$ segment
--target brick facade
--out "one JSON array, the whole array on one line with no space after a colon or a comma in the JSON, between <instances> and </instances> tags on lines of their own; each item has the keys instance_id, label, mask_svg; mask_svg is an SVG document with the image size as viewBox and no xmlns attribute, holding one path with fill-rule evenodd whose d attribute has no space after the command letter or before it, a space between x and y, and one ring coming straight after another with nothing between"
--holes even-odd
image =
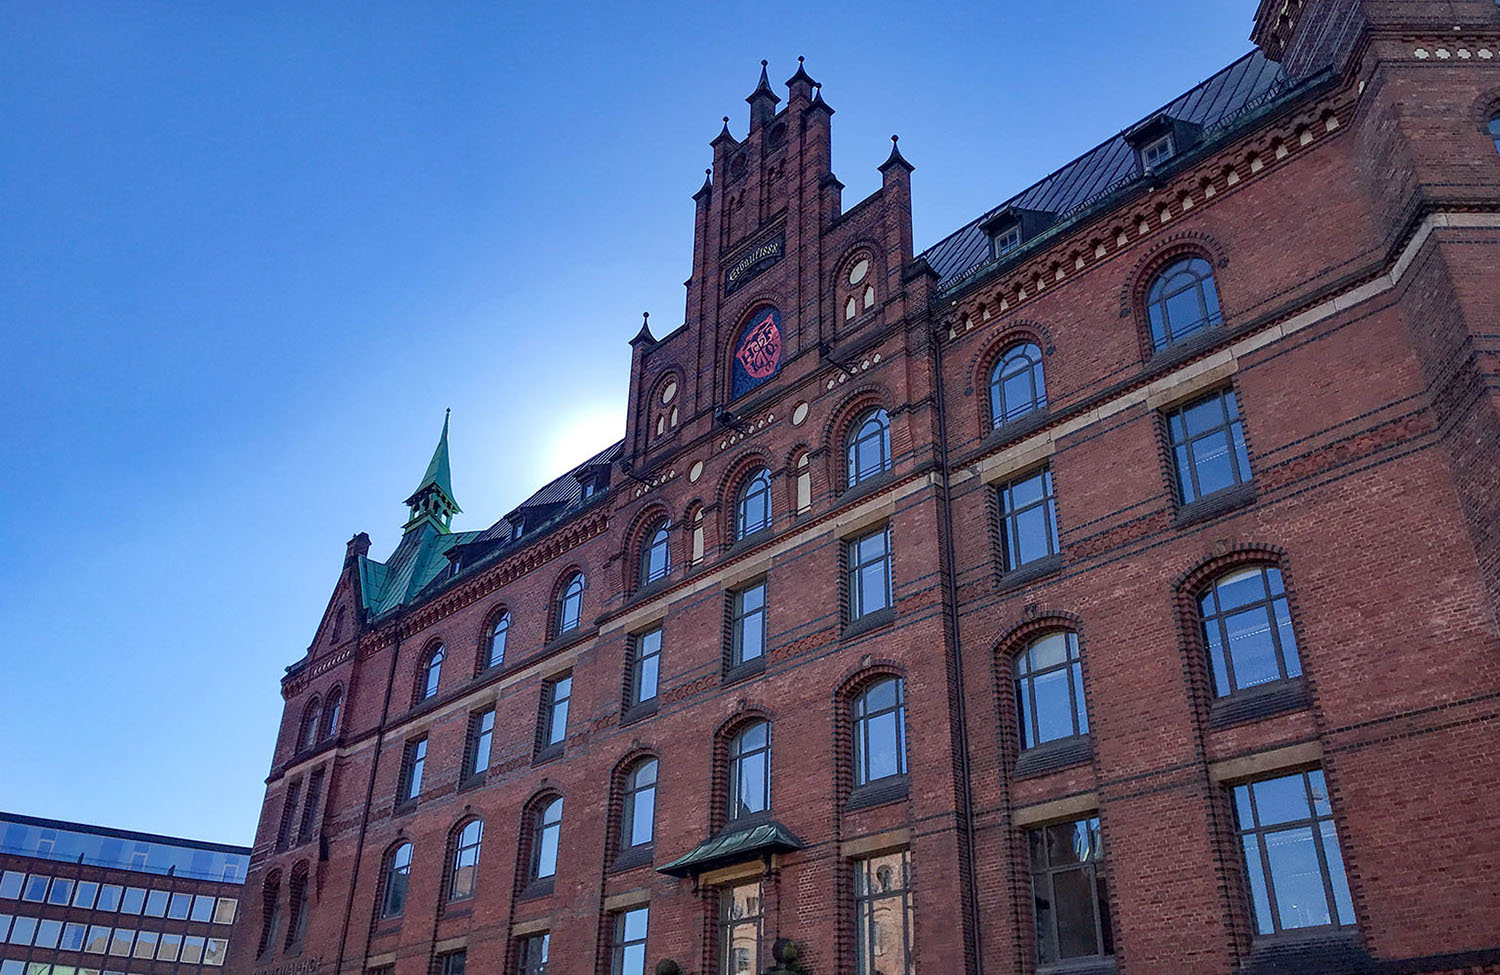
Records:
<instances>
[{"instance_id":1,"label":"brick facade","mask_svg":"<svg viewBox=\"0 0 1500 975\"><path fill-rule=\"evenodd\" d=\"M794 939L810 972L856 971L854 862L905 849L911 866L912 972L1029 972L1038 965L1027 829L1098 817L1113 950L1095 969L1145 973L1268 971L1500 972L1497 704L1500 699L1500 488L1500 288L1500 162L1484 126L1500 105L1500 11L1491 1L1268 0L1256 17L1255 41L1283 63L1280 87L1182 157L1056 219L1025 247L958 272L912 250L910 166L894 146L879 191L847 208L830 168L832 110L800 67L782 102L765 84L751 96L749 134L720 133L697 205L685 325L659 339L643 328L634 345L626 437L608 465L608 490L514 540L464 539L453 567L395 608L368 613L367 537L357 535L309 655L283 681L286 705L246 890L308 870L313 903L302 942L257 953L263 905L248 895L228 964L258 974L295 962L340 975L393 966L394 975L422 975L459 948L478 971L514 973L520 936L550 932L550 973L609 972L615 915L649 904L648 967L671 958L687 973L721 972L717 892L736 878L760 878L759 968L770 967L773 939ZM1311 769L1324 774L1354 923L1262 936L1237 832L1236 786ZM1197 606L1206 586L1245 566L1280 570L1300 676L1217 697ZM677 877L657 870L726 831L727 742L753 719L770 722L773 819L801 844ZM1038 635L1076 632L1088 735L1022 752L1013 661ZM1250 473L1243 486L1182 504L1167 414L1226 389L1237 401ZM853 787L851 705L857 692L890 675L904 682L906 773L863 793ZM1058 555L1006 572L997 486L1046 466L1055 488ZM1157 350L1145 304L1160 271L1187 256L1211 267L1223 322ZM997 357L1020 341L1042 350L1046 407L996 428L988 380ZM851 621L848 542L888 528L893 609ZM659 760L651 856L617 859L624 776L645 755ZM763 578L768 611L762 664L730 669L731 594ZM736 341L774 305L781 317L779 370L737 397ZM850 487L844 444L873 406L889 413L889 470ZM561 856L550 884L529 883L531 812L562 796ZM660 691L653 709L626 709L634 636L661 624ZM453 831L475 815L485 822L475 898L447 901ZM769 469L773 527L736 541L736 491L759 468ZM539 747L545 681L572 675L566 738L559 757ZM385 855L407 841L413 851L407 902L399 918L378 918ZM661 517L670 520L668 577L643 583L640 546ZM574 570L586 575L582 626L557 637L558 586ZM472 715L495 707L489 771L467 777ZM299 748L304 713L338 688L339 725ZM420 797L397 803L407 743L427 736ZM423 656L440 643L446 650L437 695L417 700ZM486 668L487 634L501 611L511 614L504 664ZM316 773L322 805L284 813L293 782L304 805ZM284 814L313 827L281 831Z\"/></svg>"}]
</instances>

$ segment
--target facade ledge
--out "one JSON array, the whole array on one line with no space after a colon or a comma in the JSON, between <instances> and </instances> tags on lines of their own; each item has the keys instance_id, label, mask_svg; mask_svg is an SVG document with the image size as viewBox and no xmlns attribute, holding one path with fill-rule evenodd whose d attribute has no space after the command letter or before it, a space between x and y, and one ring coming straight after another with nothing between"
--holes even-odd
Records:
<instances>
[{"instance_id":1,"label":"facade ledge","mask_svg":"<svg viewBox=\"0 0 1500 975\"><path fill-rule=\"evenodd\" d=\"M1088 762L1092 757L1092 743L1089 735L1080 735L1039 744L1022 752L1014 768L1013 776L1018 779L1042 775Z\"/></svg>"},{"instance_id":2,"label":"facade ledge","mask_svg":"<svg viewBox=\"0 0 1500 975\"><path fill-rule=\"evenodd\" d=\"M744 681L763 674L766 668L766 659L764 654L758 657L727 669L724 673L721 682L721 686L726 686Z\"/></svg>"},{"instance_id":3,"label":"facade ledge","mask_svg":"<svg viewBox=\"0 0 1500 975\"><path fill-rule=\"evenodd\" d=\"M1214 701L1209 710L1208 728L1216 730L1254 721L1285 712L1305 708L1310 702L1310 695L1304 679L1300 677L1274 682L1248 689Z\"/></svg>"},{"instance_id":4,"label":"facade ledge","mask_svg":"<svg viewBox=\"0 0 1500 975\"><path fill-rule=\"evenodd\" d=\"M879 780L853 789L845 805L846 811L853 811L896 802L903 801L908 798L910 791L910 780L908 775L901 775Z\"/></svg>"},{"instance_id":5,"label":"facade ledge","mask_svg":"<svg viewBox=\"0 0 1500 975\"><path fill-rule=\"evenodd\" d=\"M621 712L619 723L622 727L638 722L656 715L659 708L659 696L646 701L629 707Z\"/></svg>"},{"instance_id":6,"label":"facade ledge","mask_svg":"<svg viewBox=\"0 0 1500 975\"><path fill-rule=\"evenodd\" d=\"M1006 592L1037 581L1060 571L1063 565L1063 558L1060 552L1030 562L1017 569L1002 573L996 588L998 592Z\"/></svg>"},{"instance_id":7,"label":"facade ledge","mask_svg":"<svg viewBox=\"0 0 1500 975\"><path fill-rule=\"evenodd\" d=\"M841 639L846 640L862 637L892 624L896 619L897 615L893 606L869 613L845 625Z\"/></svg>"},{"instance_id":8,"label":"facade ledge","mask_svg":"<svg viewBox=\"0 0 1500 975\"><path fill-rule=\"evenodd\" d=\"M1182 528L1201 523L1251 504L1256 500L1256 490L1253 481L1219 491L1179 508L1173 520L1173 527Z\"/></svg>"}]
</instances>

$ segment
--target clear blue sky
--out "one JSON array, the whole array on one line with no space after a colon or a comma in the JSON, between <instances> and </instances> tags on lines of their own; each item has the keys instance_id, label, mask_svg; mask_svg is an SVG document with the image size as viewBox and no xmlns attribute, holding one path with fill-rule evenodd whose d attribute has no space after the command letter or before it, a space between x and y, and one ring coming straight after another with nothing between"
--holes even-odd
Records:
<instances>
[{"instance_id":1,"label":"clear blue sky","mask_svg":"<svg viewBox=\"0 0 1500 975\"><path fill-rule=\"evenodd\" d=\"M389 553L448 406L453 408L453 476L464 530L486 526L544 481L622 434L629 340L647 309L659 334L680 323L691 249L693 201L724 113L740 136L762 57L781 93L801 53L834 109L834 165L850 205L874 189L894 131L911 163L919 250L1245 53L1255 0L992 0L982 3L638 4L54 2L0 5L0 641L0 809L239 843L251 841L281 707L278 678L309 644L352 533L369 530L377 558Z\"/></svg>"}]
</instances>

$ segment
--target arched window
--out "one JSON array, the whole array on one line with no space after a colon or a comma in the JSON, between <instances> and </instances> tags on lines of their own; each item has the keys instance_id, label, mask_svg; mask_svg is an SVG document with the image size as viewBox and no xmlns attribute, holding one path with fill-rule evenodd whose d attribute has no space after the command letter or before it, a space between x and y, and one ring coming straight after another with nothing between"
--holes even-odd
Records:
<instances>
[{"instance_id":1,"label":"arched window","mask_svg":"<svg viewBox=\"0 0 1500 975\"><path fill-rule=\"evenodd\" d=\"M451 854L448 900L460 900L472 897L476 889L477 866L479 861L483 829L483 821L479 819L469 820L455 835Z\"/></svg>"},{"instance_id":2,"label":"arched window","mask_svg":"<svg viewBox=\"0 0 1500 975\"><path fill-rule=\"evenodd\" d=\"M897 678L887 678L868 686L854 699L853 718L854 780L856 787L881 779L906 774L904 691L903 682Z\"/></svg>"},{"instance_id":3,"label":"arched window","mask_svg":"<svg viewBox=\"0 0 1500 975\"><path fill-rule=\"evenodd\" d=\"M342 699L343 694L341 688L335 687L329 692L324 704L322 712L322 735L325 740L335 737L338 733Z\"/></svg>"},{"instance_id":4,"label":"arched window","mask_svg":"<svg viewBox=\"0 0 1500 975\"><path fill-rule=\"evenodd\" d=\"M1275 566L1252 566L1221 575L1208 586L1199 599L1202 632L1210 661L1216 697L1223 697L1256 685L1297 677L1302 673L1281 572Z\"/></svg>"},{"instance_id":5,"label":"arched window","mask_svg":"<svg viewBox=\"0 0 1500 975\"><path fill-rule=\"evenodd\" d=\"M274 947L280 922L280 873L274 870L265 880L263 888L262 915L262 926L257 955L263 956Z\"/></svg>"},{"instance_id":6,"label":"arched window","mask_svg":"<svg viewBox=\"0 0 1500 975\"><path fill-rule=\"evenodd\" d=\"M301 943L305 937L308 918L307 887L308 871L306 862L300 862L292 871L289 886L289 921L285 947L290 948Z\"/></svg>"},{"instance_id":7,"label":"arched window","mask_svg":"<svg viewBox=\"0 0 1500 975\"><path fill-rule=\"evenodd\" d=\"M380 918L391 918L400 916L404 911L407 895L412 857L412 844L407 842L399 845L388 854L383 872L380 911Z\"/></svg>"},{"instance_id":8,"label":"arched window","mask_svg":"<svg viewBox=\"0 0 1500 975\"><path fill-rule=\"evenodd\" d=\"M704 510L700 507L695 510L692 518L691 541L691 561L695 564L702 560L705 552L705 541Z\"/></svg>"},{"instance_id":9,"label":"arched window","mask_svg":"<svg viewBox=\"0 0 1500 975\"><path fill-rule=\"evenodd\" d=\"M566 633L578 628L581 622L582 601L585 581L584 574L576 572L569 577L564 586L558 603L557 630L559 634Z\"/></svg>"},{"instance_id":10,"label":"arched window","mask_svg":"<svg viewBox=\"0 0 1500 975\"><path fill-rule=\"evenodd\" d=\"M1027 749L1050 741L1089 733L1077 635L1070 631L1056 631L1035 639L1015 659L1017 707L1020 727L1021 747Z\"/></svg>"},{"instance_id":11,"label":"arched window","mask_svg":"<svg viewBox=\"0 0 1500 975\"><path fill-rule=\"evenodd\" d=\"M445 651L443 646L439 644L429 652L419 673L418 694L418 700L425 700L431 698L437 694Z\"/></svg>"},{"instance_id":12,"label":"arched window","mask_svg":"<svg viewBox=\"0 0 1500 975\"><path fill-rule=\"evenodd\" d=\"M810 459L807 451L802 451L797 456L795 462L795 504L796 512L800 514L810 509L811 499Z\"/></svg>"},{"instance_id":13,"label":"arched window","mask_svg":"<svg viewBox=\"0 0 1500 975\"><path fill-rule=\"evenodd\" d=\"M766 721L756 721L743 729L732 739L729 749L729 776L728 817L732 820L768 811L770 807L769 751L769 727Z\"/></svg>"},{"instance_id":14,"label":"arched window","mask_svg":"<svg viewBox=\"0 0 1500 975\"><path fill-rule=\"evenodd\" d=\"M771 526L772 518L772 505L769 470L761 467L751 475L740 488L736 506L736 540L742 539Z\"/></svg>"},{"instance_id":15,"label":"arched window","mask_svg":"<svg viewBox=\"0 0 1500 975\"><path fill-rule=\"evenodd\" d=\"M990 379L990 397L993 426L998 427L1047 406L1041 350L1037 345L1028 342L1010 346L1002 355L993 368Z\"/></svg>"},{"instance_id":16,"label":"arched window","mask_svg":"<svg viewBox=\"0 0 1500 975\"><path fill-rule=\"evenodd\" d=\"M641 554L640 577L642 585L653 583L666 577L670 571L670 554L669 549L670 523L662 518L644 535L645 541Z\"/></svg>"},{"instance_id":17,"label":"arched window","mask_svg":"<svg viewBox=\"0 0 1500 975\"><path fill-rule=\"evenodd\" d=\"M1500 112L1496 112L1490 119L1488 123L1488 132L1494 141L1497 152L1500 152Z\"/></svg>"},{"instance_id":18,"label":"arched window","mask_svg":"<svg viewBox=\"0 0 1500 975\"><path fill-rule=\"evenodd\" d=\"M1212 268L1206 260L1198 257L1187 257L1170 264L1157 275L1149 289L1146 303L1154 348L1159 349L1204 329L1221 324L1222 316Z\"/></svg>"},{"instance_id":19,"label":"arched window","mask_svg":"<svg viewBox=\"0 0 1500 975\"><path fill-rule=\"evenodd\" d=\"M318 741L318 735L319 721L321 714L319 698L314 697L305 707L299 731L298 744L298 750L304 750L312 748Z\"/></svg>"},{"instance_id":20,"label":"arched window","mask_svg":"<svg viewBox=\"0 0 1500 975\"><path fill-rule=\"evenodd\" d=\"M532 852L530 874L532 880L541 880L555 876L557 864L563 801L562 797L556 797L542 804L535 814L532 825Z\"/></svg>"},{"instance_id":21,"label":"arched window","mask_svg":"<svg viewBox=\"0 0 1500 975\"><path fill-rule=\"evenodd\" d=\"M498 666L504 662L509 628L512 622L509 611L504 611L495 619L488 635L488 646L486 660L486 667L490 668Z\"/></svg>"},{"instance_id":22,"label":"arched window","mask_svg":"<svg viewBox=\"0 0 1500 975\"><path fill-rule=\"evenodd\" d=\"M622 852L650 845L654 837L654 818L658 772L658 761L653 757L638 762L626 776L620 833L620 848Z\"/></svg>"},{"instance_id":23,"label":"arched window","mask_svg":"<svg viewBox=\"0 0 1500 975\"><path fill-rule=\"evenodd\" d=\"M889 469L891 464L890 429L888 414L883 408L877 408L868 412L852 429L847 446L847 465L848 485L852 487L860 482Z\"/></svg>"}]
</instances>

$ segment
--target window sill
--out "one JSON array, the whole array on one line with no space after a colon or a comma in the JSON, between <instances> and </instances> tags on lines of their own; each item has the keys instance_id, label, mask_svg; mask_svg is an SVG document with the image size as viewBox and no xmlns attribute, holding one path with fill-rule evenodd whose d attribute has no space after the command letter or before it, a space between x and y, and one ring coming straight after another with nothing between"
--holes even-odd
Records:
<instances>
[{"instance_id":1,"label":"window sill","mask_svg":"<svg viewBox=\"0 0 1500 975\"><path fill-rule=\"evenodd\" d=\"M541 650L542 655L547 655L584 641L598 635L598 627L586 627L581 626L553 637Z\"/></svg>"},{"instance_id":2,"label":"window sill","mask_svg":"<svg viewBox=\"0 0 1500 975\"><path fill-rule=\"evenodd\" d=\"M1208 727L1216 730L1254 721L1289 711L1301 709L1308 705L1310 696L1304 680L1298 677L1257 686L1214 701L1209 710Z\"/></svg>"},{"instance_id":3,"label":"window sill","mask_svg":"<svg viewBox=\"0 0 1500 975\"><path fill-rule=\"evenodd\" d=\"M1060 571L1063 561L1061 554L1056 553L1025 564L1017 569L1003 572L997 586L997 591L1005 592L1039 580Z\"/></svg>"},{"instance_id":4,"label":"window sill","mask_svg":"<svg viewBox=\"0 0 1500 975\"><path fill-rule=\"evenodd\" d=\"M773 535L772 526L767 526L734 541L723 553L725 557L733 557L750 550L771 539Z\"/></svg>"},{"instance_id":5,"label":"window sill","mask_svg":"<svg viewBox=\"0 0 1500 975\"><path fill-rule=\"evenodd\" d=\"M443 919L459 919L471 916L473 911L472 897L444 906L441 915Z\"/></svg>"},{"instance_id":6,"label":"window sill","mask_svg":"<svg viewBox=\"0 0 1500 975\"><path fill-rule=\"evenodd\" d=\"M374 936L379 937L394 934L400 932L402 925L403 917L397 916L398 917L380 919L375 926Z\"/></svg>"},{"instance_id":7,"label":"window sill","mask_svg":"<svg viewBox=\"0 0 1500 975\"><path fill-rule=\"evenodd\" d=\"M1377 970L1375 963L1359 942L1357 931L1353 928L1324 927L1253 938L1249 955L1239 970L1242 975L1280 975L1287 972L1342 972L1357 973Z\"/></svg>"},{"instance_id":8,"label":"window sill","mask_svg":"<svg viewBox=\"0 0 1500 975\"><path fill-rule=\"evenodd\" d=\"M1172 367L1204 353L1220 343L1229 334L1221 321L1206 326L1179 340L1171 342L1153 351L1147 362L1152 371Z\"/></svg>"},{"instance_id":9,"label":"window sill","mask_svg":"<svg viewBox=\"0 0 1500 975\"><path fill-rule=\"evenodd\" d=\"M845 640L864 635L893 623L896 617L896 613L893 607L886 608L868 613L849 623L845 626L842 636Z\"/></svg>"},{"instance_id":10,"label":"window sill","mask_svg":"<svg viewBox=\"0 0 1500 975\"><path fill-rule=\"evenodd\" d=\"M888 468L877 473L868 475L859 481L846 487L837 500L836 506L840 507L877 492L893 483L896 479L896 474L892 469Z\"/></svg>"},{"instance_id":11,"label":"window sill","mask_svg":"<svg viewBox=\"0 0 1500 975\"><path fill-rule=\"evenodd\" d=\"M732 667L725 671L720 686L726 686L746 680L764 673L766 666L764 654L751 660Z\"/></svg>"},{"instance_id":12,"label":"window sill","mask_svg":"<svg viewBox=\"0 0 1500 975\"><path fill-rule=\"evenodd\" d=\"M619 853L609 868L609 873L621 873L647 866L653 865L654 859L654 845L649 843L641 846L628 849Z\"/></svg>"},{"instance_id":13,"label":"window sill","mask_svg":"<svg viewBox=\"0 0 1500 975\"><path fill-rule=\"evenodd\" d=\"M533 767L548 763L563 756L565 748L565 742L561 742L544 747L537 751L532 761Z\"/></svg>"},{"instance_id":14,"label":"window sill","mask_svg":"<svg viewBox=\"0 0 1500 975\"><path fill-rule=\"evenodd\" d=\"M1219 491L1179 508L1173 522L1174 527L1181 528L1208 520L1252 503L1256 497L1254 482L1246 482L1239 485Z\"/></svg>"},{"instance_id":15,"label":"window sill","mask_svg":"<svg viewBox=\"0 0 1500 975\"><path fill-rule=\"evenodd\" d=\"M487 776L487 770L469 776L462 780L458 786L457 791L461 793L481 787L485 783Z\"/></svg>"},{"instance_id":16,"label":"window sill","mask_svg":"<svg viewBox=\"0 0 1500 975\"><path fill-rule=\"evenodd\" d=\"M516 900L525 901L539 899L553 894L555 885L555 877L550 877L543 879L529 881L518 896Z\"/></svg>"},{"instance_id":17,"label":"window sill","mask_svg":"<svg viewBox=\"0 0 1500 975\"><path fill-rule=\"evenodd\" d=\"M884 778L855 788L851 793L845 805L846 811L853 811L905 800L909 796L910 788L909 775L899 775Z\"/></svg>"},{"instance_id":18,"label":"window sill","mask_svg":"<svg viewBox=\"0 0 1500 975\"><path fill-rule=\"evenodd\" d=\"M392 812L393 817L409 814L416 809L418 802L417 798L399 800L393 807Z\"/></svg>"},{"instance_id":19,"label":"window sill","mask_svg":"<svg viewBox=\"0 0 1500 975\"><path fill-rule=\"evenodd\" d=\"M639 585L631 594L625 605L629 607L648 601L668 589L673 581L670 573L650 582Z\"/></svg>"},{"instance_id":20,"label":"window sill","mask_svg":"<svg viewBox=\"0 0 1500 975\"><path fill-rule=\"evenodd\" d=\"M627 708L622 712L619 723L623 727L656 715L659 707L659 698L655 697L650 700L633 705Z\"/></svg>"},{"instance_id":21,"label":"window sill","mask_svg":"<svg viewBox=\"0 0 1500 975\"><path fill-rule=\"evenodd\" d=\"M1087 735L1080 735L1048 742L1023 751L1016 764L1013 775L1016 779L1042 775L1088 762L1092 756L1091 738Z\"/></svg>"},{"instance_id":22,"label":"window sill","mask_svg":"<svg viewBox=\"0 0 1500 975\"><path fill-rule=\"evenodd\" d=\"M991 432L985 436L982 442L985 449L996 447L1021 439L1047 425L1051 418L1048 407L1042 406L1016 418L992 427Z\"/></svg>"},{"instance_id":23,"label":"window sill","mask_svg":"<svg viewBox=\"0 0 1500 975\"><path fill-rule=\"evenodd\" d=\"M1117 971L1115 959L1111 956L1088 958L1037 966L1037 975L1109 975Z\"/></svg>"}]
</instances>

